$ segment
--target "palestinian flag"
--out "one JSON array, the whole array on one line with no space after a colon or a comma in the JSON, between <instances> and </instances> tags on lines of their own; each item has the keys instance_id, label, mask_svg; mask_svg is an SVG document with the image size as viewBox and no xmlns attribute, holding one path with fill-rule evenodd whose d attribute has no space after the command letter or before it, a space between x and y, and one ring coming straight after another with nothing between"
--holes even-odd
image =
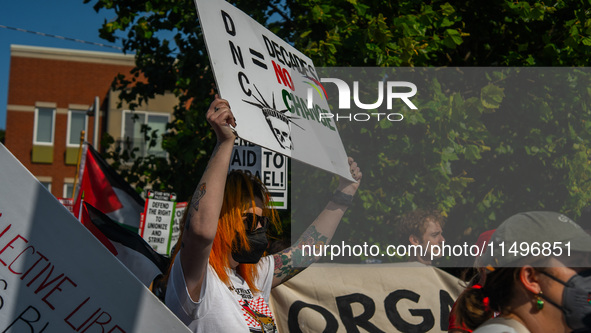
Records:
<instances>
[{"instance_id":1,"label":"palestinian flag","mask_svg":"<svg viewBox=\"0 0 591 333\"><path fill-rule=\"evenodd\" d=\"M78 186L76 190L76 200L74 204L74 215L80 220L80 210L82 201L90 204L114 220L127 226L134 230L138 230L140 221L140 215L144 209L144 201L140 196L96 151L90 144L85 142L78 177Z\"/></svg>"},{"instance_id":2,"label":"palestinian flag","mask_svg":"<svg viewBox=\"0 0 591 333\"><path fill-rule=\"evenodd\" d=\"M154 251L149 244L142 239L138 234L123 227L104 214L99 210L84 201L81 222L97 239L147 287L151 284L158 275L163 274L168 270L170 259Z\"/></svg>"}]
</instances>

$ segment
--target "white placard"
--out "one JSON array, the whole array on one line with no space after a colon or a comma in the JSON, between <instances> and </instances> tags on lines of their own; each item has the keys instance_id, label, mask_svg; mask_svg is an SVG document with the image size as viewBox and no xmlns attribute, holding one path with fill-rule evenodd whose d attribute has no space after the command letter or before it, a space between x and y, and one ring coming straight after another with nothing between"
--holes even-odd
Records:
<instances>
[{"instance_id":1,"label":"white placard","mask_svg":"<svg viewBox=\"0 0 591 333\"><path fill-rule=\"evenodd\" d=\"M178 203L174 201L176 198L176 194L172 193L148 190L147 194L147 198L140 223L139 232L140 236L157 252L164 255L171 255L173 248L178 240L180 233L179 225L185 210L187 203L183 202Z\"/></svg>"},{"instance_id":2,"label":"white placard","mask_svg":"<svg viewBox=\"0 0 591 333\"><path fill-rule=\"evenodd\" d=\"M180 236L180 223L185 212L187 206L187 202L177 202L174 213L172 228L170 240L169 244L168 255L171 255L172 251L178 240Z\"/></svg>"},{"instance_id":3,"label":"white placard","mask_svg":"<svg viewBox=\"0 0 591 333\"><path fill-rule=\"evenodd\" d=\"M4 146L0 144L0 241L0 332L41 332L48 333L93 332L190 332L187 327L183 324L122 264L42 185L28 172Z\"/></svg>"},{"instance_id":4,"label":"white placard","mask_svg":"<svg viewBox=\"0 0 591 333\"><path fill-rule=\"evenodd\" d=\"M329 117L323 117L321 113L329 113L329 107L312 61L296 49L269 31L246 14L225 1L217 0L195 0L209 55L219 91L223 98L228 100L237 121L236 132L240 138L303 162L340 175L348 179L353 180L349 172L347 157L333 119ZM310 104L313 108L308 108L308 99L313 100Z\"/></svg>"},{"instance_id":5,"label":"white placard","mask_svg":"<svg viewBox=\"0 0 591 333\"><path fill-rule=\"evenodd\" d=\"M229 170L240 170L254 175L260 179L268 189L271 196L271 206L277 209L288 209L287 201L288 197L288 171L287 173L288 158L283 155L261 147L244 140L237 138L235 144L230 162Z\"/></svg>"},{"instance_id":6,"label":"white placard","mask_svg":"<svg viewBox=\"0 0 591 333\"><path fill-rule=\"evenodd\" d=\"M168 254L169 244L173 219L173 215L175 206L175 202L166 200L148 199L147 198L144 212L145 216L145 221L141 227L141 233L140 234L145 241L157 252L164 255Z\"/></svg>"}]
</instances>

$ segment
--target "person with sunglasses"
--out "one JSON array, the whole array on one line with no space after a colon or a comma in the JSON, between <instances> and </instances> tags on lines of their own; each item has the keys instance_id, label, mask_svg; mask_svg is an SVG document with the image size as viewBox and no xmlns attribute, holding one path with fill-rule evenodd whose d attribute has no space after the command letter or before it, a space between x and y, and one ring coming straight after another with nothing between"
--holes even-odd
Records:
<instances>
[{"instance_id":1,"label":"person with sunglasses","mask_svg":"<svg viewBox=\"0 0 591 333\"><path fill-rule=\"evenodd\" d=\"M322 245L328 243L358 188L362 175L356 163L349 157L350 172L357 183L341 179L337 191L321 213L294 245L274 255L262 256L268 244L266 234L269 226L279 224L277 214L269 205L269 194L260 180L246 173L233 171L227 174L235 138L232 128L236 123L227 101L216 97L209 107L206 116L216 135L218 141L203 175L188 206L179 246L169 273L165 301L166 305L194 332L273 332L277 331L268 303L271 288L284 282L312 263L317 258L301 256L301 245L314 244Z\"/></svg>"}]
</instances>

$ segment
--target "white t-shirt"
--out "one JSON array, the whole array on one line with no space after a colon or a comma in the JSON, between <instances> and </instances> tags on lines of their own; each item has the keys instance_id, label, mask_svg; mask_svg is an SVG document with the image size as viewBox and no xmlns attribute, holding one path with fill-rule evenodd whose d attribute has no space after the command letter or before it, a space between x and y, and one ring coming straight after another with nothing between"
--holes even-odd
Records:
<instances>
[{"instance_id":1,"label":"white t-shirt","mask_svg":"<svg viewBox=\"0 0 591 333\"><path fill-rule=\"evenodd\" d=\"M497 317L488 320L478 327L473 333L530 333L530 331L520 322L516 320L509 318Z\"/></svg>"},{"instance_id":2,"label":"white t-shirt","mask_svg":"<svg viewBox=\"0 0 591 333\"><path fill-rule=\"evenodd\" d=\"M202 284L200 300L196 303L190 297L185 282L179 254L175 258L168 282L165 300L166 304L173 313L194 332L205 332L209 333L224 332L248 333L255 332L277 332L273 320L272 325L266 324L265 330L261 329L260 321L256 320L250 313L260 316L263 323L268 323L270 319L263 316L273 318L268 303L273 277L274 265L273 256L265 256L259 261L258 274L255 284L261 292L257 294L253 294L245 281L233 270L229 270L228 275L235 290L231 290L220 279L212 267L208 264L206 275Z\"/></svg>"}]
</instances>

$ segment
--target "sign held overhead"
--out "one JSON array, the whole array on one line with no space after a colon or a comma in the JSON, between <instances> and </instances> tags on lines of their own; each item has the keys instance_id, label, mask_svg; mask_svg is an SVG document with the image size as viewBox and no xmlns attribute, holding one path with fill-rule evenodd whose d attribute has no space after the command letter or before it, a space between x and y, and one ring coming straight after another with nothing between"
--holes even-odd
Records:
<instances>
[{"instance_id":1,"label":"sign held overhead","mask_svg":"<svg viewBox=\"0 0 591 333\"><path fill-rule=\"evenodd\" d=\"M201 26L203 30L210 60L221 96L229 102L237 122L236 131L240 138L284 155L352 180L345 151L333 118L321 116L330 113L327 99L313 63L309 58L262 26L246 14L227 2L216 0L195 0ZM309 97L309 91L319 96Z\"/></svg>"}]
</instances>

